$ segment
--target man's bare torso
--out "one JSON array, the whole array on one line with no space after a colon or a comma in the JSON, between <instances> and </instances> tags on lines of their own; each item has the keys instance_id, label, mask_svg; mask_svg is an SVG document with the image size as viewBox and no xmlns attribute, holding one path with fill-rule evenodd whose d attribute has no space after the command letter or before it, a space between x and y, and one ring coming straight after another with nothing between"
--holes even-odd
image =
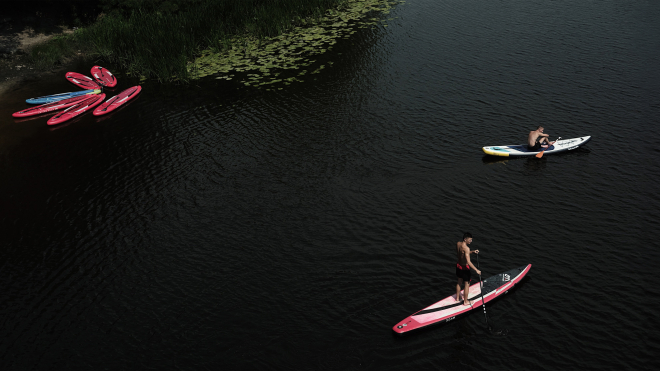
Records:
<instances>
[{"instance_id":1,"label":"man's bare torso","mask_svg":"<svg viewBox=\"0 0 660 371\"><path fill-rule=\"evenodd\" d=\"M534 130L535 131L530 131L530 132L528 136L528 145L530 146L534 146L536 143L537 139L540 135L538 131Z\"/></svg>"},{"instance_id":2,"label":"man's bare torso","mask_svg":"<svg viewBox=\"0 0 660 371\"><path fill-rule=\"evenodd\" d=\"M463 241L459 241L461 242L457 242L457 248L456 246L457 256L457 263L463 266L467 265L467 260L466 255L469 254L469 248L465 242Z\"/></svg>"}]
</instances>

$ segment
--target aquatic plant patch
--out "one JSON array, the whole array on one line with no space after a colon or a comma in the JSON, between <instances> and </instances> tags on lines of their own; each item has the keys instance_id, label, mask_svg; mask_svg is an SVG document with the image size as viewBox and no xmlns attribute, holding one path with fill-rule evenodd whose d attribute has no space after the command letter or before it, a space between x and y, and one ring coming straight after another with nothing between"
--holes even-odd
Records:
<instances>
[{"instance_id":1,"label":"aquatic plant patch","mask_svg":"<svg viewBox=\"0 0 660 371\"><path fill-rule=\"evenodd\" d=\"M302 76L318 73L327 66L321 64L313 72L307 69L317 61L313 58L330 50L339 38L348 38L360 28L371 27L379 22L385 26L382 16L389 13L393 6L404 1L378 0L348 0L335 9L330 9L320 19L274 37L259 38L247 35L234 37L226 43L229 47L220 51L210 49L204 50L194 62L189 64L188 71L190 76L195 79L213 75L218 79L232 80L241 72L241 84L260 87L281 83L285 85L301 80ZM288 78L279 78L288 69L297 71L285 73Z\"/></svg>"}]
</instances>

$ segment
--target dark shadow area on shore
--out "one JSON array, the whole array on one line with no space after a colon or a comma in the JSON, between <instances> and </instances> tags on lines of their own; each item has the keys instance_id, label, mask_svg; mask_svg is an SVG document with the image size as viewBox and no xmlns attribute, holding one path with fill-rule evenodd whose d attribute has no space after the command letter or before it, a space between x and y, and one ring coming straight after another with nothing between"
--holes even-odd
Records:
<instances>
[{"instance_id":1,"label":"dark shadow area on shore","mask_svg":"<svg viewBox=\"0 0 660 371\"><path fill-rule=\"evenodd\" d=\"M97 2L74 0L56 1L40 0L38 1L8 1L3 3L0 19L0 93L9 89L18 82L35 78L45 72L33 69L27 61L29 49L34 45L45 42L55 36L73 32L75 28L90 24L99 16L100 9Z\"/></svg>"},{"instance_id":2,"label":"dark shadow area on shore","mask_svg":"<svg viewBox=\"0 0 660 371\"><path fill-rule=\"evenodd\" d=\"M21 39L27 37L36 37L37 35L50 36L63 33L67 30L71 30L93 22L99 14L100 10L96 2L84 1L48 1L43 0L39 1L13 1L5 2L0 19L0 58L8 58L17 53L25 52L21 47L23 43Z\"/></svg>"}]
</instances>

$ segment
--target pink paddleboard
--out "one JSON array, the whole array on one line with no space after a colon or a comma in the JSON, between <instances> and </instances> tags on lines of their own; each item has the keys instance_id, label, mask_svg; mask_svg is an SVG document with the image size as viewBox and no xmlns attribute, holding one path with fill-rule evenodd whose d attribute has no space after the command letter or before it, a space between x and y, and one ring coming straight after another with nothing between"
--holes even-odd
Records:
<instances>
[{"instance_id":1,"label":"pink paddleboard","mask_svg":"<svg viewBox=\"0 0 660 371\"><path fill-rule=\"evenodd\" d=\"M66 77L67 80L81 88L86 89L101 89L101 86L95 81L91 78L82 74L74 72L67 72Z\"/></svg>"},{"instance_id":2,"label":"pink paddleboard","mask_svg":"<svg viewBox=\"0 0 660 371\"><path fill-rule=\"evenodd\" d=\"M445 323L454 320L458 317L474 310L481 311L483 305L506 293L522 280L531 268L531 263L496 275L484 280L482 285L478 282L471 285L469 291L469 299L473 305L463 305L463 300L457 301L455 294L444 299L421 310L404 319L393 327L393 331L398 334L404 334L411 331L432 325ZM465 292L461 291L461 297ZM483 296L482 291L481 287L483 287Z\"/></svg>"},{"instance_id":3,"label":"pink paddleboard","mask_svg":"<svg viewBox=\"0 0 660 371\"><path fill-rule=\"evenodd\" d=\"M137 96L141 90L141 86L137 85L139 86L134 86L123 91L119 94L109 99L93 111L93 115L100 116L109 113L113 111Z\"/></svg>"},{"instance_id":4,"label":"pink paddleboard","mask_svg":"<svg viewBox=\"0 0 660 371\"><path fill-rule=\"evenodd\" d=\"M100 66L94 66L91 70L92 75L97 82L102 85L111 88L117 86L117 80L113 74L105 68Z\"/></svg>"},{"instance_id":5,"label":"pink paddleboard","mask_svg":"<svg viewBox=\"0 0 660 371\"><path fill-rule=\"evenodd\" d=\"M86 96L86 99L82 101L77 104L70 107L64 111L50 118L47 122L48 125L56 125L67 121L74 118L95 107L99 104L104 100L106 95L102 93L98 95Z\"/></svg>"},{"instance_id":6,"label":"pink paddleboard","mask_svg":"<svg viewBox=\"0 0 660 371\"><path fill-rule=\"evenodd\" d=\"M25 117L37 115L54 111L58 110L75 105L89 98L89 95L81 95L74 97L70 98L37 106L26 109L12 114L13 117Z\"/></svg>"}]
</instances>

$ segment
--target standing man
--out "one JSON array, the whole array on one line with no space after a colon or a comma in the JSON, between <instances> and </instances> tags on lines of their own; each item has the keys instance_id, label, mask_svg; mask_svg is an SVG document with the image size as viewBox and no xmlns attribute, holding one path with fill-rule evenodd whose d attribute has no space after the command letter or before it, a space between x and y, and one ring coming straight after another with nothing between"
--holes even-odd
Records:
<instances>
[{"instance_id":1,"label":"standing man","mask_svg":"<svg viewBox=\"0 0 660 371\"><path fill-rule=\"evenodd\" d=\"M527 143L529 151L540 151L541 147L546 148L551 145L555 143L548 140L549 135L543 133L544 129L542 126L538 126L536 130L530 132L528 136L528 143Z\"/></svg>"},{"instance_id":2,"label":"standing man","mask_svg":"<svg viewBox=\"0 0 660 371\"><path fill-rule=\"evenodd\" d=\"M456 301L460 302L460 294L462 287L464 290L463 305L469 305L473 304L469 300L469 289L471 278L470 268L474 269L481 276L481 271L474 267L470 260L470 254L473 253L478 254L480 250L470 250L468 246L473 240L469 232L464 233L462 241L457 242L456 250L457 254L456 275L458 279L456 287Z\"/></svg>"}]
</instances>

